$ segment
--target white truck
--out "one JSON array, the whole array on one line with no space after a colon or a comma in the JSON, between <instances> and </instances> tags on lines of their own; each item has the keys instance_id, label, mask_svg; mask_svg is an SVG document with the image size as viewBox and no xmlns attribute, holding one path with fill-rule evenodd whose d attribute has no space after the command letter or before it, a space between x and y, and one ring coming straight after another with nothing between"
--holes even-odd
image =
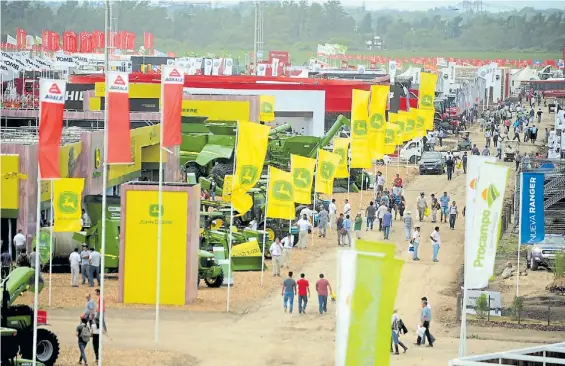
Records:
<instances>
[{"instance_id":1,"label":"white truck","mask_svg":"<svg viewBox=\"0 0 565 366\"><path fill-rule=\"evenodd\" d=\"M423 153L427 151L433 151L427 141L428 140L425 136L420 138L415 138L408 142L400 149L399 156L400 160L413 164L417 162L421 159ZM446 160L448 155L455 157L459 157L463 155L463 153L459 151L442 151L434 150L441 153L444 160Z\"/></svg>"}]
</instances>

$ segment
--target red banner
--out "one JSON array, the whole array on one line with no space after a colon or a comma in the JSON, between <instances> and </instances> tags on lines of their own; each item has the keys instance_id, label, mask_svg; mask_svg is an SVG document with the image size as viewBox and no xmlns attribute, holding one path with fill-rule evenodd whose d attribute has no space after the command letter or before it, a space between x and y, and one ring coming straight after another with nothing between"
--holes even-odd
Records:
<instances>
[{"instance_id":1,"label":"red banner","mask_svg":"<svg viewBox=\"0 0 565 366\"><path fill-rule=\"evenodd\" d=\"M129 87L129 77L127 72L109 72L108 79L108 90L106 107L108 111L108 152L107 163L132 163L132 159L130 149L131 140L130 133Z\"/></svg>"},{"instance_id":2,"label":"red banner","mask_svg":"<svg viewBox=\"0 0 565 366\"><path fill-rule=\"evenodd\" d=\"M105 46L105 33L100 31L95 31L94 30L92 40L93 38L93 47L94 51L99 52L103 50Z\"/></svg>"},{"instance_id":3,"label":"red banner","mask_svg":"<svg viewBox=\"0 0 565 366\"><path fill-rule=\"evenodd\" d=\"M144 47L148 52L149 50L149 54L152 54L153 46L153 34L149 32L144 32Z\"/></svg>"},{"instance_id":4,"label":"red banner","mask_svg":"<svg viewBox=\"0 0 565 366\"><path fill-rule=\"evenodd\" d=\"M49 44L50 46L50 40L49 31L42 30L42 49L45 51L50 51Z\"/></svg>"},{"instance_id":5,"label":"red banner","mask_svg":"<svg viewBox=\"0 0 565 366\"><path fill-rule=\"evenodd\" d=\"M134 49L135 51L135 34L131 32L127 32L126 38L126 42L125 49L133 51Z\"/></svg>"},{"instance_id":6,"label":"red banner","mask_svg":"<svg viewBox=\"0 0 565 366\"><path fill-rule=\"evenodd\" d=\"M83 53L90 53L94 52L93 38L93 34L92 34L88 32L81 32L80 35L80 52Z\"/></svg>"},{"instance_id":7,"label":"red banner","mask_svg":"<svg viewBox=\"0 0 565 366\"><path fill-rule=\"evenodd\" d=\"M121 47L118 48L122 49L127 49L128 39L128 32L124 31L120 31L119 33L120 45Z\"/></svg>"},{"instance_id":8,"label":"red banner","mask_svg":"<svg viewBox=\"0 0 565 366\"><path fill-rule=\"evenodd\" d=\"M72 31L65 31L63 35L63 51L68 52L74 53L78 52L78 43L77 34Z\"/></svg>"},{"instance_id":9,"label":"red banner","mask_svg":"<svg viewBox=\"0 0 565 366\"><path fill-rule=\"evenodd\" d=\"M162 89L162 95L161 99L162 103L161 118L162 138L161 147L172 147L181 144L181 117L184 79L184 75L181 69L176 66L163 66L161 87Z\"/></svg>"},{"instance_id":10,"label":"red banner","mask_svg":"<svg viewBox=\"0 0 565 366\"><path fill-rule=\"evenodd\" d=\"M17 48L20 49L25 49L27 48L26 39L26 35L27 35L26 31L20 28L17 28L16 41L17 39Z\"/></svg>"},{"instance_id":11,"label":"red banner","mask_svg":"<svg viewBox=\"0 0 565 366\"><path fill-rule=\"evenodd\" d=\"M41 79L40 84L40 105L39 128L39 145L38 150L39 172L39 178L43 179L60 178L60 166L59 162L61 134L62 134L64 108L66 85L65 80L57 80Z\"/></svg>"},{"instance_id":12,"label":"red banner","mask_svg":"<svg viewBox=\"0 0 565 366\"><path fill-rule=\"evenodd\" d=\"M111 48L117 49L121 49L121 39L120 34L116 32L112 32L111 35L111 45L110 43Z\"/></svg>"}]
</instances>

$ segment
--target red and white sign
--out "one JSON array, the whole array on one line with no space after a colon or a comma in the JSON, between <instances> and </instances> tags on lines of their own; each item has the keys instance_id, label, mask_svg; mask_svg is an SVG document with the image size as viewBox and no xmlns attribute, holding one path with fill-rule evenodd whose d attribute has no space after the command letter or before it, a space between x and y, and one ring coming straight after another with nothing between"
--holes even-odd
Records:
<instances>
[{"instance_id":1,"label":"red and white sign","mask_svg":"<svg viewBox=\"0 0 565 366\"><path fill-rule=\"evenodd\" d=\"M106 96L106 107L108 111L108 150L107 163L112 164L128 164L132 163L130 127L129 85L129 75L125 72L108 72L108 88Z\"/></svg>"},{"instance_id":2,"label":"red and white sign","mask_svg":"<svg viewBox=\"0 0 565 366\"><path fill-rule=\"evenodd\" d=\"M59 158L60 150L60 142L62 133L66 83L64 80L60 80L40 79L40 102L39 135L38 157L39 165L39 178L43 179L60 178Z\"/></svg>"},{"instance_id":3,"label":"red and white sign","mask_svg":"<svg viewBox=\"0 0 565 366\"><path fill-rule=\"evenodd\" d=\"M181 119L184 79L184 71L181 67L169 65L163 67L161 91L161 99L162 103L161 118L162 138L161 147L172 147L181 144Z\"/></svg>"}]
</instances>

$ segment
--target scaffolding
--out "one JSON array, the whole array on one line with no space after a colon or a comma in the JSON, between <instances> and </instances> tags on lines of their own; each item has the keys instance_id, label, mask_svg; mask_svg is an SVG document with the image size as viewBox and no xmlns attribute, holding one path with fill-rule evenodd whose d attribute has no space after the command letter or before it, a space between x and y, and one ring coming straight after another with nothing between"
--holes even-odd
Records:
<instances>
[{"instance_id":1,"label":"scaffolding","mask_svg":"<svg viewBox=\"0 0 565 366\"><path fill-rule=\"evenodd\" d=\"M37 144L39 136L38 135L37 127L30 127L4 128L4 127L0 129L0 133L2 137L2 143L7 144L15 144L30 145ZM71 127L69 128L64 128L62 132L61 141L61 145L64 145L80 141L81 135L85 132L92 132L98 129L88 129Z\"/></svg>"},{"instance_id":2,"label":"scaffolding","mask_svg":"<svg viewBox=\"0 0 565 366\"><path fill-rule=\"evenodd\" d=\"M508 351L481 355L459 358L449 361L448 366L480 366L496 364L503 365L538 366L565 365L565 343L558 343L556 344L546 345L535 347Z\"/></svg>"}]
</instances>

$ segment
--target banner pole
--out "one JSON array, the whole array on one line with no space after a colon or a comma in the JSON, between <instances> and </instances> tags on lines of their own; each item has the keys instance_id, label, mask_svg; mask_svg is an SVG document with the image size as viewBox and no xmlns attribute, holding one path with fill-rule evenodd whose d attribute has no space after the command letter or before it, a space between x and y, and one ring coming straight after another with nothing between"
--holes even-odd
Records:
<instances>
[{"instance_id":1,"label":"banner pole","mask_svg":"<svg viewBox=\"0 0 565 366\"><path fill-rule=\"evenodd\" d=\"M48 305L51 306L52 298L52 269L53 247L53 239L54 211L54 207L53 203L54 197L54 187L53 180L51 180L50 185L51 214L50 227L49 251L49 284L48 301ZM36 243L40 242L38 240Z\"/></svg>"},{"instance_id":2,"label":"banner pole","mask_svg":"<svg viewBox=\"0 0 565 366\"><path fill-rule=\"evenodd\" d=\"M39 267L40 265L39 256L36 252L35 266L34 293L34 308L33 327L32 364L33 366L37 365L36 361L37 355L37 337L38 321L37 323L39 301L38 297L39 279ZM41 217L41 174L39 165L38 161L37 172L37 197L36 220L36 247L39 247L40 219Z\"/></svg>"},{"instance_id":3,"label":"banner pole","mask_svg":"<svg viewBox=\"0 0 565 366\"><path fill-rule=\"evenodd\" d=\"M315 233L314 232L314 228L315 220L314 213L316 210L316 195L314 192L312 212L313 210L312 217L312 247L314 244L314 237ZM317 172L318 164L319 148L316 152L316 157L314 175L313 182L314 186L314 190L315 190L316 172ZM317 230L320 230L319 226ZM298 219L301 220L300 216Z\"/></svg>"},{"instance_id":4,"label":"banner pole","mask_svg":"<svg viewBox=\"0 0 565 366\"><path fill-rule=\"evenodd\" d=\"M234 213L233 200L230 206L230 220L228 242L228 282L226 306L226 312L230 312L230 298L232 282L232 249L233 239L232 230L234 219ZM233 197L233 191L235 184L235 178L236 166L237 154L236 156L237 149L239 130L239 120L236 124L235 147L234 152L233 171L232 186L231 193Z\"/></svg>"},{"instance_id":5,"label":"banner pole","mask_svg":"<svg viewBox=\"0 0 565 366\"><path fill-rule=\"evenodd\" d=\"M350 189L351 171L351 144L348 146L350 146L348 150L348 170L347 189L347 198L349 201L350 195Z\"/></svg>"},{"instance_id":6,"label":"banner pole","mask_svg":"<svg viewBox=\"0 0 565 366\"><path fill-rule=\"evenodd\" d=\"M517 247L518 251L517 262L516 287L516 297L520 296L519 295L520 275L520 258L522 234L522 227L523 217L522 212L523 199L524 179L523 172L520 172L520 185L519 208L519 213L518 236L518 242Z\"/></svg>"},{"instance_id":7,"label":"banner pole","mask_svg":"<svg viewBox=\"0 0 565 366\"><path fill-rule=\"evenodd\" d=\"M400 157L398 153L397 155L397 173L399 173L400 161ZM399 145L396 145L396 151L398 152Z\"/></svg>"},{"instance_id":8,"label":"banner pole","mask_svg":"<svg viewBox=\"0 0 565 366\"><path fill-rule=\"evenodd\" d=\"M109 54L108 47L111 40L109 23L110 11L110 0L105 0L105 42L104 57L105 93L106 107L104 113L103 155L102 158L102 197L101 228L101 242L100 283L100 304L99 327L104 325L105 311L104 313L105 279L106 234L107 201L106 197L108 174L108 165L107 161L108 149L108 112L109 108L108 91L108 82ZM99 337L99 355L98 366L102 366L103 354L103 337Z\"/></svg>"},{"instance_id":9,"label":"banner pole","mask_svg":"<svg viewBox=\"0 0 565 366\"><path fill-rule=\"evenodd\" d=\"M266 188L265 209L264 216L263 231L262 254L261 280L261 287L263 287L264 279L265 256L265 251L267 232L266 233L267 219L267 214L269 201L268 197L269 197L270 175L270 166L268 166L267 183Z\"/></svg>"}]
</instances>

